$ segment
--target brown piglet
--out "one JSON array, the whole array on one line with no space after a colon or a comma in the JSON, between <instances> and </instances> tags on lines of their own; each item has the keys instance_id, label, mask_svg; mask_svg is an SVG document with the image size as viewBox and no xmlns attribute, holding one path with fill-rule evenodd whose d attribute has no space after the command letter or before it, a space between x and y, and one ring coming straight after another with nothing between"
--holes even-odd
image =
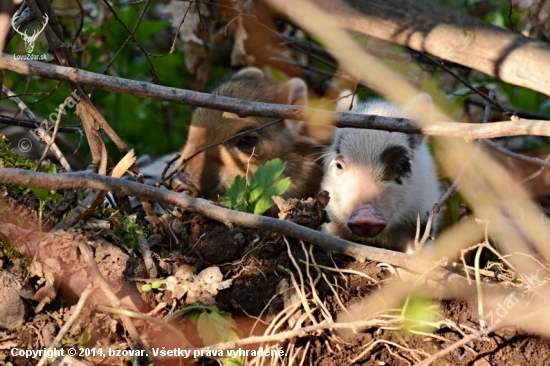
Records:
<instances>
[{"instance_id":1,"label":"brown piglet","mask_svg":"<svg viewBox=\"0 0 550 366\"><path fill-rule=\"evenodd\" d=\"M272 118L252 117L240 117L233 113L203 108L197 108L192 117L188 138L180 159L174 168L178 170L169 183L175 191L182 191L194 197L200 197L215 201L222 197L237 175L251 177L259 166L274 158L279 158L288 163L282 177L290 177L292 183L283 197L288 198L302 198L315 195L318 191L323 172L321 164L315 161L321 147L309 134L304 121L285 120L262 129L241 135L204 151L183 164L184 160L201 149L232 137L237 134L263 126L277 119ZM284 104L307 104L307 86L301 79L295 78L279 84L269 79L260 69L250 67L242 70L214 90L212 94L257 102Z\"/></svg>"}]
</instances>

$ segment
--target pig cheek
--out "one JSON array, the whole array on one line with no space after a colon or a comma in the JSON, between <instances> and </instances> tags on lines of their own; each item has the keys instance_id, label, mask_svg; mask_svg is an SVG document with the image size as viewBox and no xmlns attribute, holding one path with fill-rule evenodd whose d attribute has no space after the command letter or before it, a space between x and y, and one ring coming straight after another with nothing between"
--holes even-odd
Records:
<instances>
[{"instance_id":1,"label":"pig cheek","mask_svg":"<svg viewBox=\"0 0 550 366\"><path fill-rule=\"evenodd\" d=\"M236 176L246 176L248 172L247 181L255 173L257 166L254 158L248 159L251 157L237 149L229 149L223 145L220 149L219 157L220 161L219 171L220 179L220 190L224 193L232 184Z\"/></svg>"},{"instance_id":2,"label":"pig cheek","mask_svg":"<svg viewBox=\"0 0 550 366\"><path fill-rule=\"evenodd\" d=\"M336 222L343 224L347 221L347 217L343 211L341 201L340 192L340 181L339 177L336 173L335 169L331 169L334 167L329 166L326 173L322 183L322 189L328 191L329 195L329 201L326 210L331 221Z\"/></svg>"},{"instance_id":3,"label":"pig cheek","mask_svg":"<svg viewBox=\"0 0 550 366\"><path fill-rule=\"evenodd\" d=\"M326 186L330 196L328 207L329 216L331 220L338 222L345 227L349 217L352 212L354 198L353 197L357 189L354 185L353 178L348 172L342 171L333 166L333 168L331 172L329 182Z\"/></svg>"},{"instance_id":4,"label":"pig cheek","mask_svg":"<svg viewBox=\"0 0 550 366\"><path fill-rule=\"evenodd\" d=\"M381 212L383 216L388 219L389 223L393 217L395 217L397 212L400 211L400 206L403 207L403 203L408 201L406 194L406 188L401 185L392 184L391 186L384 187L380 193L380 200L377 206Z\"/></svg>"}]
</instances>

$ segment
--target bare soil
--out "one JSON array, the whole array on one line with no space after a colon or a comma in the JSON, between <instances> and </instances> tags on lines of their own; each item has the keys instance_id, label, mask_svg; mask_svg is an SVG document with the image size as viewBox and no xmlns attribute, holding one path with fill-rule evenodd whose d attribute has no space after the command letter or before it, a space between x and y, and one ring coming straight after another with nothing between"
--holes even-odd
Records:
<instances>
[{"instance_id":1,"label":"bare soil","mask_svg":"<svg viewBox=\"0 0 550 366\"><path fill-rule=\"evenodd\" d=\"M337 320L343 309L358 303L371 301L375 291L396 279L384 268L372 262L358 263L347 257L324 251L279 234L234 226L230 227L194 213L182 212L161 216L164 230L155 229L146 221L140 227L147 238L153 264L159 274L156 279L149 278L150 268L136 250L130 248L131 236L118 233L113 219L100 212L95 215L104 223L46 233L41 236L38 229L38 215L28 205L6 197L0 202L0 235L5 249L0 252L0 364L36 365L41 357L23 357L12 350L40 350L51 345L54 338L75 311L80 295L90 283L93 291L77 318L56 348L66 350L77 347L83 333L89 333L91 337L84 344L83 356L74 359L97 365L165 365L218 364L210 358L155 358L150 350L154 348L183 348L177 334L160 324L141 319L132 319L143 344L137 344L120 317L100 310L97 305L123 308L162 319L193 301L217 305L221 311L230 312L241 332L241 339L251 335L261 336L269 328L269 322L280 321L276 316L295 304L294 281L307 295L311 318L302 309L268 334L276 334L290 330L298 321L304 328L329 317ZM266 364L343 365L413 365L462 339L464 335L456 329L479 329L475 299L433 300L440 313L441 327L432 331L414 332L402 327L373 326L360 328L355 332L322 330L288 338L282 337L270 345L296 357L268 358L249 357L247 361ZM538 337L516 328L502 328L436 360L434 365L550 365L550 340ZM289 219L299 216L300 223L317 227L320 217L317 205L306 207L294 201L286 212ZM169 322L196 348L204 346L195 327L188 319L178 318ZM308 267L303 263L313 261L320 266L358 271L372 278ZM116 356L117 351L139 349L144 345L149 357ZM144 292L141 285L155 281L164 282L159 289ZM23 253L21 259L8 253L6 243ZM103 282L119 301L114 305L102 287ZM213 267L220 268L208 275L209 282L199 275ZM85 255L86 247L93 253L93 263ZM292 207L300 207L299 215L291 215ZM259 345L251 344L242 348L258 349ZM177 286L169 287L168 281L176 281ZM101 348L105 355L93 354ZM316 301L312 300L314 282ZM323 303L324 309L314 305Z\"/></svg>"}]
</instances>

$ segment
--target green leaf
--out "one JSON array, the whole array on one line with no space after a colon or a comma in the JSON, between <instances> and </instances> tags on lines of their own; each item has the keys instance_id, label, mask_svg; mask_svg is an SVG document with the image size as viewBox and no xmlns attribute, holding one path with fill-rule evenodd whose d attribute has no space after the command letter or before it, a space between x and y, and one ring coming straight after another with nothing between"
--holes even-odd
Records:
<instances>
[{"instance_id":1,"label":"green leaf","mask_svg":"<svg viewBox=\"0 0 550 366\"><path fill-rule=\"evenodd\" d=\"M83 345L87 343L92 337L92 336L89 332L85 331L80 335L79 345Z\"/></svg>"},{"instance_id":2,"label":"green leaf","mask_svg":"<svg viewBox=\"0 0 550 366\"><path fill-rule=\"evenodd\" d=\"M236 176L231 186L227 191L226 196L221 202L234 209L244 212L251 212L255 214L261 215L274 204L271 196L280 196L287 190L290 184L290 178L283 179L277 182L286 167L287 163L277 159L273 159L260 166L250 180L250 185L247 186L246 178L241 176Z\"/></svg>"},{"instance_id":3,"label":"green leaf","mask_svg":"<svg viewBox=\"0 0 550 366\"><path fill-rule=\"evenodd\" d=\"M161 287L162 286L162 282L158 281L156 281L151 284L151 285L153 289L157 289Z\"/></svg>"},{"instance_id":4,"label":"green leaf","mask_svg":"<svg viewBox=\"0 0 550 366\"><path fill-rule=\"evenodd\" d=\"M287 164L288 163L284 162L277 158L269 161L264 165L259 167L253 177L251 178L249 190L249 203L253 213L260 215L262 214L274 204L273 200L270 197L274 195L278 196L283 194L290 184L290 179L286 178L278 182L277 181L285 169Z\"/></svg>"},{"instance_id":5,"label":"green leaf","mask_svg":"<svg viewBox=\"0 0 550 366\"><path fill-rule=\"evenodd\" d=\"M206 312L206 311L200 314L198 318L197 325L199 335L206 346L222 342L235 341L239 339L239 337L235 332L236 324L229 314L221 314L217 311Z\"/></svg>"},{"instance_id":6,"label":"green leaf","mask_svg":"<svg viewBox=\"0 0 550 366\"><path fill-rule=\"evenodd\" d=\"M258 167L256 172L250 181L250 199L253 200L256 198L252 192L259 188L266 188L272 185L280 176L286 167L287 163L280 160L281 159L276 158L267 162L263 165Z\"/></svg>"},{"instance_id":7,"label":"green leaf","mask_svg":"<svg viewBox=\"0 0 550 366\"><path fill-rule=\"evenodd\" d=\"M142 291L147 292L151 291L153 287L152 286L151 284L145 284L141 286Z\"/></svg>"},{"instance_id":8,"label":"green leaf","mask_svg":"<svg viewBox=\"0 0 550 366\"><path fill-rule=\"evenodd\" d=\"M35 193L38 197L40 201L47 201L51 193L49 190L42 188L38 188L30 187L31 191Z\"/></svg>"},{"instance_id":9,"label":"green leaf","mask_svg":"<svg viewBox=\"0 0 550 366\"><path fill-rule=\"evenodd\" d=\"M237 210L245 212L246 208L245 203L246 199L245 195L247 190L246 180L245 177L240 176L236 176L231 186L226 193L226 199L221 201L228 206Z\"/></svg>"},{"instance_id":10,"label":"green leaf","mask_svg":"<svg viewBox=\"0 0 550 366\"><path fill-rule=\"evenodd\" d=\"M291 273L292 271L284 266L279 264L278 266L277 264L277 267L278 269L287 273Z\"/></svg>"},{"instance_id":11,"label":"green leaf","mask_svg":"<svg viewBox=\"0 0 550 366\"><path fill-rule=\"evenodd\" d=\"M283 179L271 186L260 195L257 200L253 205L254 209L253 213L259 215L263 214L267 210L271 207L274 203L272 196L281 196L289 187L291 182L289 176L288 178Z\"/></svg>"},{"instance_id":12,"label":"green leaf","mask_svg":"<svg viewBox=\"0 0 550 366\"><path fill-rule=\"evenodd\" d=\"M52 193L51 191L47 189L41 188L30 187L30 190L36 194L40 201L46 203L51 200L53 199L58 200L63 200L63 196L57 193L53 194Z\"/></svg>"},{"instance_id":13,"label":"green leaf","mask_svg":"<svg viewBox=\"0 0 550 366\"><path fill-rule=\"evenodd\" d=\"M59 201L64 199L64 198L61 194L57 193L56 193L52 195L51 198Z\"/></svg>"}]
</instances>

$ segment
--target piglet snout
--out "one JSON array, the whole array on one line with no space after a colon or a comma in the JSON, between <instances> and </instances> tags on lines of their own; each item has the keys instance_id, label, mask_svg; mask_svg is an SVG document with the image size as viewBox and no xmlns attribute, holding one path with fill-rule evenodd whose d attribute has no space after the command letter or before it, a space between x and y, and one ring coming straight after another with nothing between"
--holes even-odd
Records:
<instances>
[{"instance_id":1,"label":"piglet snout","mask_svg":"<svg viewBox=\"0 0 550 366\"><path fill-rule=\"evenodd\" d=\"M353 233L361 237L373 237L377 235L386 227L386 223L381 215L372 204L362 204L357 210L352 213L347 223L347 225Z\"/></svg>"},{"instance_id":2,"label":"piglet snout","mask_svg":"<svg viewBox=\"0 0 550 366\"><path fill-rule=\"evenodd\" d=\"M183 192L192 197L198 197L199 193L196 187L185 179L182 173L178 173L169 182L172 189L177 192Z\"/></svg>"}]
</instances>

